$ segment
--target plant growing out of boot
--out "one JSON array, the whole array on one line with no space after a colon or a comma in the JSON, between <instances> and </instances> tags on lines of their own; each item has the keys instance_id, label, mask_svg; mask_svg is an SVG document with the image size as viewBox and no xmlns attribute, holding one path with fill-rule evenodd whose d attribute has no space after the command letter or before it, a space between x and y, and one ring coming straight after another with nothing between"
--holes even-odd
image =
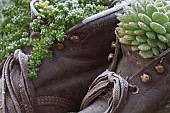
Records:
<instances>
[{"instance_id":1,"label":"plant growing out of boot","mask_svg":"<svg viewBox=\"0 0 170 113\"><path fill-rule=\"evenodd\" d=\"M111 3L113 4L115 0L112 0L112 2L108 2L107 0L97 0L99 1L91 0L86 0L88 1L82 0L52 0L46 1L48 0L42 0L38 2L35 5L36 10L37 8L38 13L36 16L37 18L33 20L33 25L32 29L36 32L40 32L40 36L41 35L39 39L33 39L29 38L30 32L29 28L29 24L31 21L30 14L31 16L30 7L30 0L15 0L11 1L11 5L7 7L2 11L5 18L3 22L1 23L0 28L0 61L1 61L7 56L13 53L17 49L21 48L25 46L29 46L33 47L31 54L29 56L29 74L28 74L30 78L33 78L37 76L38 67L41 63L41 61L44 57L48 58L52 58L52 51L50 51L50 49L56 41L61 42L63 42L66 38L65 34L64 32L69 28L80 22L87 17L107 9Z\"/></svg>"},{"instance_id":2,"label":"plant growing out of boot","mask_svg":"<svg viewBox=\"0 0 170 113\"><path fill-rule=\"evenodd\" d=\"M131 50L134 51L138 52L143 58L154 58L152 57L157 56L162 52L170 47L170 4L169 4L164 0L132 0L131 6L128 6L124 7L124 14L117 14L117 19L121 22L117 25L120 26L116 28L120 37L119 40L122 43L131 47Z\"/></svg>"}]
</instances>

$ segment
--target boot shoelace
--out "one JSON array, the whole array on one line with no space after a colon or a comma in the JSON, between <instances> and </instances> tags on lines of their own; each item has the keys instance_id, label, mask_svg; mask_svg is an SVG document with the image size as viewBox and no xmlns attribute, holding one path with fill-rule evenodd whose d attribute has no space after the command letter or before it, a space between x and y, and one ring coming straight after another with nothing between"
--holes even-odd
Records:
<instances>
[{"instance_id":1,"label":"boot shoelace","mask_svg":"<svg viewBox=\"0 0 170 113\"><path fill-rule=\"evenodd\" d=\"M112 62L109 68L95 79L91 85L88 92L87 93L83 100L80 108L81 110L85 108L89 105L98 97L111 85L112 87L112 95L108 102L109 106L105 113L116 113L116 110L125 104L127 95L128 95L128 91L132 92L134 94L138 93L139 90L137 86L129 84L128 81L119 75L115 73L114 72L116 68L116 66L118 62L118 58L120 54L120 43L118 40L118 35L117 31L115 31L116 37L116 44L113 61Z\"/></svg>"},{"instance_id":2,"label":"boot shoelace","mask_svg":"<svg viewBox=\"0 0 170 113\"><path fill-rule=\"evenodd\" d=\"M35 96L34 88L33 84L31 80L28 76L27 74L28 72L28 55L26 55L19 49L17 50L16 50L14 54L7 57L7 59L3 61L5 62L0 64L0 71L2 67L2 85L0 88L1 91L2 89L2 94L0 91L0 113L35 113L36 111L35 106L49 106L47 105L55 106L59 105L65 108L70 109L78 109L76 105L73 103L63 98L59 97L55 95L51 96L52 95L42 96Z\"/></svg>"},{"instance_id":3,"label":"boot shoelace","mask_svg":"<svg viewBox=\"0 0 170 113\"><path fill-rule=\"evenodd\" d=\"M109 106L108 109L104 112L107 113L115 113L119 106L120 108L126 102L126 98L128 94L128 91L135 93L137 93L138 90L137 87L128 83L127 80L126 80L119 75L118 75L115 73L108 70L107 70L104 72L96 78L90 87L88 92L86 96L84 98L81 105L81 109L83 109L87 107L90 104L105 91L108 86L110 85L114 86L112 88L112 94L111 99L110 97L108 104L109 102Z\"/></svg>"},{"instance_id":4,"label":"boot shoelace","mask_svg":"<svg viewBox=\"0 0 170 113\"><path fill-rule=\"evenodd\" d=\"M33 104L34 106L34 94L33 85L27 75L28 68L27 64L28 60L28 56L22 53L20 49L19 49L15 51L14 55L10 55L5 61L3 65L2 74L2 94L1 98L2 100L0 112L5 113L24 113L22 112L30 113L34 113ZM17 78L13 75L11 71L13 68L14 64L17 64L15 63L19 64L19 68L20 72L18 72ZM17 83L12 79L17 79L18 79Z\"/></svg>"}]
</instances>

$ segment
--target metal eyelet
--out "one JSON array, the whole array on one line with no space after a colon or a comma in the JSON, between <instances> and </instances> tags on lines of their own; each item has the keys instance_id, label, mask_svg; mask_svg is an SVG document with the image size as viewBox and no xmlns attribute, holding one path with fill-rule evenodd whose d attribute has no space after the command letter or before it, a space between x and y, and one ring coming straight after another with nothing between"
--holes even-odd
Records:
<instances>
[{"instance_id":1,"label":"metal eyelet","mask_svg":"<svg viewBox=\"0 0 170 113\"><path fill-rule=\"evenodd\" d=\"M139 88L135 85L129 85L129 91L133 94L138 94L139 92Z\"/></svg>"},{"instance_id":2,"label":"metal eyelet","mask_svg":"<svg viewBox=\"0 0 170 113\"><path fill-rule=\"evenodd\" d=\"M62 43L58 43L54 46L59 50L60 50L64 49L64 45Z\"/></svg>"},{"instance_id":3,"label":"metal eyelet","mask_svg":"<svg viewBox=\"0 0 170 113\"><path fill-rule=\"evenodd\" d=\"M141 81L145 83L147 83L151 82L151 76L147 74L143 74L141 77Z\"/></svg>"},{"instance_id":4,"label":"metal eyelet","mask_svg":"<svg viewBox=\"0 0 170 113\"><path fill-rule=\"evenodd\" d=\"M139 88L135 85L134 87L136 88L135 91L132 92L133 95L134 93L134 95L139 93Z\"/></svg>"},{"instance_id":5,"label":"metal eyelet","mask_svg":"<svg viewBox=\"0 0 170 113\"><path fill-rule=\"evenodd\" d=\"M160 64L159 63L156 67L155 65L156 72L160 74L162 74L165 70L164 66Z\"/></svg>"},{"instance_id":6,"label":"metal eyelet","mask_svg":"<svg viewBox=\"0 0 170 113\"><path fill-rule=\"evenodd\" d=\"M111 45L111 48L114 49L115 49L116 45L117 44L113 41Z\"/></svg>"},{"instance_id":7,"label":"metal eyelet","mask_svg":"<svg viewBox=\"0 0 170 113\"><path fill-rule=\"evenodd\" d=\"M70 39L75 43L79 42L80 41L80 37L78 36L71 36Z\"/></svg>"},{"instance_id":8,"label":"metal eyelet","mask_svg":"<svg viewBox=\"0 0 170 113\"><path fill-rule=\"evenodd\" d=\"M114 55L115 54L111 53L108 55L108 61L111 61L113 59Z\"/></svg>"}]
</instances>

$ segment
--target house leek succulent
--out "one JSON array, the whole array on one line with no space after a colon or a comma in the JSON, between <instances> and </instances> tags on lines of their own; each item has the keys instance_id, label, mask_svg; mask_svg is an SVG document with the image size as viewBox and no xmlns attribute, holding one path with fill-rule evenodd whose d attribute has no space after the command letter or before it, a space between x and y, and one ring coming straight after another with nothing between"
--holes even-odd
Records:
<instances>
[{"instance_id":1,"label":"house leek succulent","mask_svg":"<svg viewBox=\"0 0 170 113\"><path fill-rule=\"evenodd\" d=\"M125 6L124 9L124 14L117 14L117 19L121 22L117 25L120 26L116 28L120 36L120 37L119 41L122 43L131 47L132 51L137 51L144 58L151 58L158 55L170 47L170 4L169 4L164 0L132 0L131 6Z\"/></svg>"}]
</instances>

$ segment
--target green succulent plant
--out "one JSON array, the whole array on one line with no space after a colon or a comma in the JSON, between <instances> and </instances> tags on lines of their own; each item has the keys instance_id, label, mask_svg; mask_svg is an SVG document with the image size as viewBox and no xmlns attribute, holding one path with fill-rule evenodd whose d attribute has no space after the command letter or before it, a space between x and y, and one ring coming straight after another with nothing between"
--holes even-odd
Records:
<instances>
[{"instance_id":1,"label":"green succulent plant","mask_svg":"<svg viewBox=\"0 0 170 113\"><path fill-rule=\"evenodd\" d=\"M117 14L117 19L121 22L117 25L120 26L116 28L120 36L120 37L119 41L124 44L130 46L132 51L137 51L144 58L151 58L158 55L170 47L170 4L169 4L164 0L132 0L131 5L132 6L125 6L124 9L124 13L122 14Z\"/></svg>"}]
</instances>

